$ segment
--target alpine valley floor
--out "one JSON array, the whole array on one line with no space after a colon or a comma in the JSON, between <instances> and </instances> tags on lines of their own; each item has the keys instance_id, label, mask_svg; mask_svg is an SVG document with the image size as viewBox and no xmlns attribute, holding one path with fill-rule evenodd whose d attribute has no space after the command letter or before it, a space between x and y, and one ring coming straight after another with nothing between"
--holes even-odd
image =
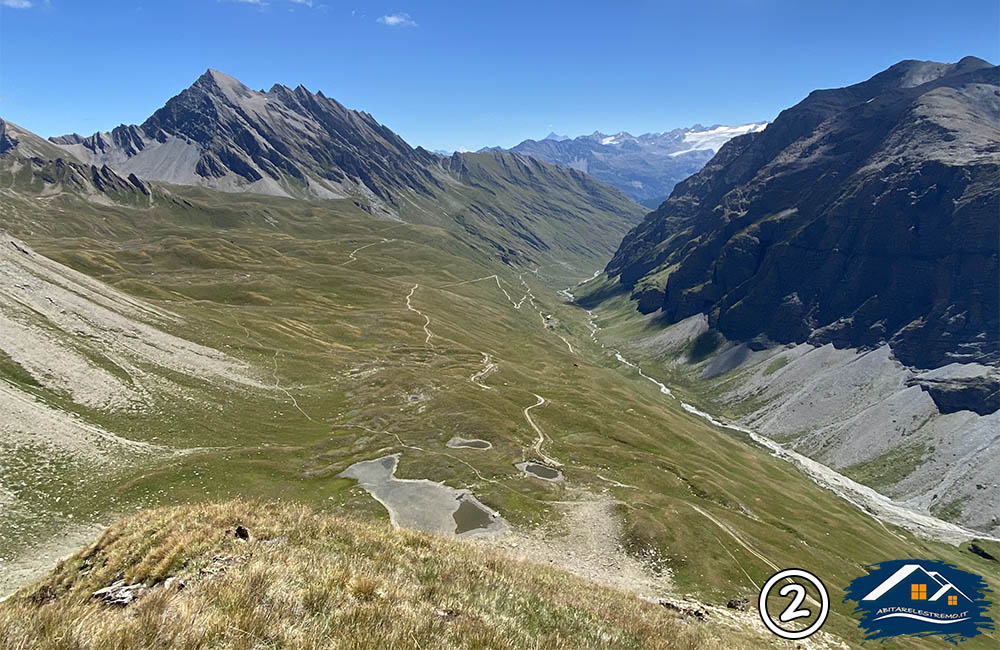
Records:
<instances>
[{"instance_id":1,"label":"alpine valley floor","mask_svg":"<svg viewBox=\"0 0 1000 650\"><path fill-rule=\"evenodd\" d=\"M12 266L42 270L4 290L28 294L19 310L4 302L4 328L78 357L89 378L99 371L104 383L83 397L51 360L29 354L27 345L0 356L0 388L61 423L65 433L47 440L22 439L1 449L0 544L6 592L49 569L60 539L75 547L94 527L146 508L252 499L287 501L355 520L388 520L388 511L344 471L356 463L397 455L394 478L432 481L468 493L505 524L469 542L566 568L592 580L650 597L685 599L719 606L736 597L755 599L759 586L779 568L803 567L822 577L831 594L832 614L817 645L861 641L842 590L866 565L888 559L923 557L943 560L984 576L993 591L1000 589L1000 565L969 552L967 543L938 542L880 520L814 482L797 467L735 430L720 427L691 412L605 347L587 312L558 292L589 278L606 261L595 254L567 263L552 259L522 270L488 259L435 227L377 219L350 200L312 202L171 188L176 200L140 208L98 205L66 196L27 198L4 194L5 260ZM530 477L516 466L529 460L559 471L562 481ZM98 328L120 338L109 343L90 330L107 312L129 316ZM969 648L996 647L996 631L967 642ZM489 449L448 445L455 437L488 441ZM98 439L111 450L94 458L86 441ZM900 638L896 647L927 647L928 641Z\"/></svg>"}]
</instances>

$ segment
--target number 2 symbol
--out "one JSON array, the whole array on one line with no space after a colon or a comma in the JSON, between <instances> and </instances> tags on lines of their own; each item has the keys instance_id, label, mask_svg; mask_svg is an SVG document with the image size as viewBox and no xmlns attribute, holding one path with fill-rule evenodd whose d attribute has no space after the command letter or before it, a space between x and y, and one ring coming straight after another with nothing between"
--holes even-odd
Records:
<instances>
[{"instance_id":1,"label":"number 2 symbol","mask_svg":"<svg viewBox=\"0 0 1000 650\"><path fill-rule=\"evenodd\" d=\"M829 613L829 595L823 583L813 574L805 570L792 568L779 571L770 577L761 589L758 601L758 610L765 627L777 636L786 639L804 639L819 630L825 622ZM815 621L803 629L785 629L780 625L790 621L812 615L811 610L800 607L807 596L806 589L803 585L793 581L805 581L815 586L820 598L820 611ZM791 597L791 602L776 620L768 612L767 602L772 590L783 582L778 592L781 597Z\"/></svg>"},{"instance_id":2,"label":"number 2 symbol","mask_svg":"<svg viewBox=\"0 0 1000 650\"><path fill-rule=\"evenodd\" d=\"M799 618L811 616L811 610L799 608L806 596L806 590L801 584L787 584L779 590L779 595L786 597L793 593L795 594L792 601L784 611L779 615L779 621L786 622Z\"/></svg>"}]
</instances>

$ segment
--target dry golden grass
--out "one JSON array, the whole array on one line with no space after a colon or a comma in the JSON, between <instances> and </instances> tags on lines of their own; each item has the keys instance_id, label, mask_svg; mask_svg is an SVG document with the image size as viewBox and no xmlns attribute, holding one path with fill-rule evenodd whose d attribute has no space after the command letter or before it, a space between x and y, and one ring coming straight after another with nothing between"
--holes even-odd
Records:
<instances>
[{"instance_id":1,"label":"dry golden grass","mask_svg":"<svg viewBox=\"0 0 1000 650\"><path fill-rule=\"evenodd\" d=\"M750 647L753 638L719 638L720 631L683 618L664 608L540 565L516 562L471 545L319 513L304 506L269 503L230 502L216 505L172 507L142 512L111 527L95 543L59 565L46 578L19 591L0 606L0 646L7 650L123 650L167 648L192 649L313 648L657 648L696 649ZM139 600L125 607L106 605L90 594L121 579L150 587ZM252 536L248 542L235 537L236 525L247 526ZM187 583L182 589L162 584L173 575Z\"/></svg>"}]
</instances>

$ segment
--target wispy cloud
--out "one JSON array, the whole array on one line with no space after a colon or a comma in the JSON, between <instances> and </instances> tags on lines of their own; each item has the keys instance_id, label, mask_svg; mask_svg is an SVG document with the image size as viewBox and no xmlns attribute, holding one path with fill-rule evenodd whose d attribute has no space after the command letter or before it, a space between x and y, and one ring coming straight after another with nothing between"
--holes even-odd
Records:
<instances>
[{"instance_id":1,"label":"wispy cloud","mask_svg":"<svg viewBox=\"0 0 1000 650\"><path fill-rule=\"evenodd\" d=\"M268 8L273 4L287 4L298 5L306 7L319 9L324 6L313 0L218 0L221 2L228 2L240 4L246 4L256 6L262 9ZM8 0L0 0L0 2L5 2Z\"/></svg>"},{"instance_id":2,"label":"wispy cloud","mask_svg":"<svg viewBox=\"0 0 1000 650\"><path fill-rule=\"evenodd\" d=\"M416 27L419 25L406 13L397 13L393 14L388 14L377 18L377 22L390 27Z\"/></svg>"},{"instance_id":3,"label":"wispy cloud","mask_svg":"<svg viewBox=\"0 0 1000 650\"><path fill-rule=\"evenodd\" d=\"M30 0L0 0L0 6L17 9L28 9L33 7L34 3Z\"/></svg>"}]
</instances>

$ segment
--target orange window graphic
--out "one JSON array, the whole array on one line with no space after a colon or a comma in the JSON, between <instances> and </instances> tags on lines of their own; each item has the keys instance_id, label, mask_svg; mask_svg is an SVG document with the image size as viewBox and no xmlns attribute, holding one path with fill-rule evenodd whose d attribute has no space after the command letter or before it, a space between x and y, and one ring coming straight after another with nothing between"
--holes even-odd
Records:
<instances>
[{"instance_id":1,"label":"orange window graphic","mask_svg":"<svg viewBox=\"0 0 1000 650\"><path fill-rule=\"evenodd\" d=\"M958 604L957 599L957 595L949 595L948 598L948 605L950 605L954 606Z\"/></svg>"},{"instance_id":2,"label":"orange window graphic","mask_svg":"<svg viewBox=\"0 0 1000 650\"><path fill-rule=\"evenodd\" d=\"M911 600L927 600L927 584L911 584Z\"/></svg>"}]
</instances>

